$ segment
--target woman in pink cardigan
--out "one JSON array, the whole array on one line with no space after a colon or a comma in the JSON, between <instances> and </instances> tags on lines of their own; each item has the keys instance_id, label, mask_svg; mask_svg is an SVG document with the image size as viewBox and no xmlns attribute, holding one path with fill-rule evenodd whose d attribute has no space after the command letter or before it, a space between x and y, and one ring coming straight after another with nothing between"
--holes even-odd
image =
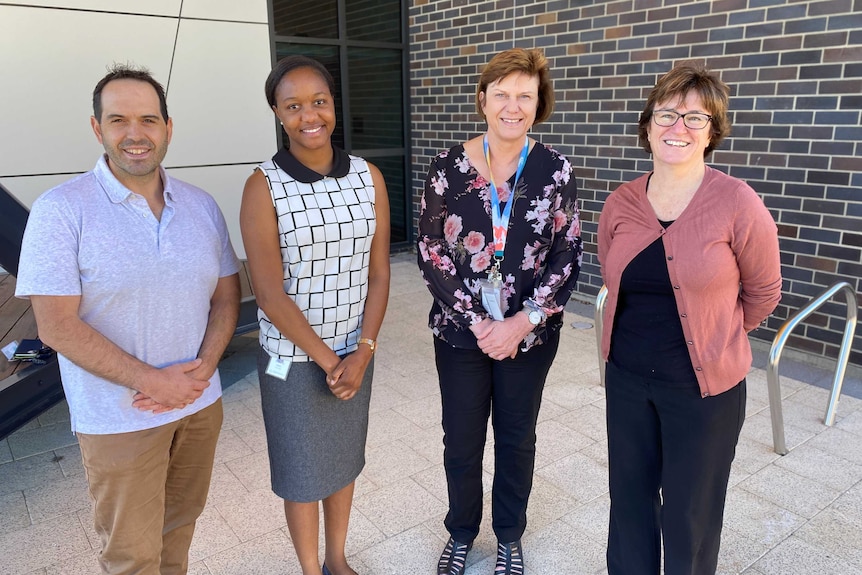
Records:
<instances>
[{"instance_id":1,"label":"woman in pink cardigan","mask_svg":"<svg viewBox=\"0 0 862 575\"><path fill-rule=\"evenodd\" d=\"M753 358L746 333L758 327L777 305L782 288L776 224L758 196L746 183L705 165L705 158L729 132L727 85L699 65L683 64L664 75L651 92L639 120L639 144L653 156L653 171L619 187L606 201L598 226L598 251L603 279L609 291L604 318L603 358L607 361L606 382L611 511L607 557L609 575L659 575L662 540L665 575L710 575L716 570L728 477L745 414L746 376Z\"/></svg>"}]
</instances>

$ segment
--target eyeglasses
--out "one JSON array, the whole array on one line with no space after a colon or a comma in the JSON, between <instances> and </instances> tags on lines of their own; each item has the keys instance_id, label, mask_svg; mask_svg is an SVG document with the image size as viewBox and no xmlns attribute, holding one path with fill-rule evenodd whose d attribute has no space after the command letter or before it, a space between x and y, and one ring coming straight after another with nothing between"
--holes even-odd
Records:
<instances>
[{"instance_id":1,"label":"eyeglasses","mask_svg":"<svg viewBox=\"0 0 862 575\"><path fill-rule=\"evenodd\" d=\"M685 126L690 129L699 130L705 128L713 116L701 113L691 112L681 114L672 110L658 110L653 113L653 119L656 124L663 127L670 127L676 124L679 119L682 118Z\"/></svg>"}]
</instances>

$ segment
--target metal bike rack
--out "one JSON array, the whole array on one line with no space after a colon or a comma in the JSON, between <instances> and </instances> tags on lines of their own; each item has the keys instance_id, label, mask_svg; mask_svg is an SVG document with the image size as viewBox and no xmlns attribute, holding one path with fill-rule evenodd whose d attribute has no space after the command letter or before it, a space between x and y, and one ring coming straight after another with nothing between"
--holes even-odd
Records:
<instances>
[{"instance_id":1,"label":"metal bike rack","mask_svg":"<svg viewBox=\"0 0 862 575\"><path fill-rule=\"evenodd\" d=\"M778 368L781 354L792 330L837 293L843 292L847 305L845 330L837 361L837 366L824 422L828 426L833 425L851 349L857 323L858 309L856 292L848 282L839 282L830 287L791 317L781 326L777 332L769 353L766 370L774 449L777 454L784 455L788 453L785 442L783 415ZM603 314L608 293L607 287L603 285L596 297L595 308L595 324L600 374L600 385L605 386L605 363L601 355L601 346L603 330Z\"/></svg>"},{"instance_id":2,"label":"metal bike rack","mask_svg":"<svg viewBox=\"0 0 862 575\"><path fill-rule=\"evenodd\" d=\"M847 282L839 282L830 287L791 317L781 326L777 332L770 350L767 365L767 382L773 435L774 451L782 456L788 453L785 442L783 416L778 368L781 354L792 330L839 291L844 294L847 305L845 330L837 361L837 366L829 401L824 420L825 425L830 426L834 423L835 413L843 382L857 322L858 307L855 289Z\"/></svg>"},{"instance_id":3,"label":"metal bike rack","mask_svg":"<svg viewBox=\"0 0 862 575\"><path fill-rule=\"evenodd\" d=\"M603 315L608 293L607 287L603 284L596 297L595 308L595 328L597 340L598 357L600 373L600 385L605 386L605 363L602 357L601 349L602 345L603 329Z\"/></svg>"}]
</instances>

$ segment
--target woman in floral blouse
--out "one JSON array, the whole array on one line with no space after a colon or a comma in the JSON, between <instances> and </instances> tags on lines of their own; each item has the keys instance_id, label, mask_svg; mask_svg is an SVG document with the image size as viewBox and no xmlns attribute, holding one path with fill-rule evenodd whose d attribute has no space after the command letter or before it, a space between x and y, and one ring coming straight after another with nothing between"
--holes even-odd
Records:
<instances>
[{"instance_id":1,"label":"woman in floral blouse","mask_svg":"<svg viewBox=\"0 0 862 575\"><path fill-rule=\"evenodd\" d=\"M520 540L526 526L526 508L531 489L535 452L535 428L545 379L557 350L564 307L577 281L582 251L575 179L569 162L564 156L526 136L529 129L551 116L554 100L547 60L539 50L510 49L495 55L481 75L476 96L477 111L487 121L487 132L439 154L430 165L419 216L419 266L434 298L429 320L433 333L443 409L444 455L450 507L444 524L451 535L438 563L438 575L462 575L466 569L466 555L479 531L482 512L482 460L489 414L493 413L495 440L495 473L492 498L493 528L499 542L495 575L523 574L523 555Z\"/></svg>"}]
</instances>

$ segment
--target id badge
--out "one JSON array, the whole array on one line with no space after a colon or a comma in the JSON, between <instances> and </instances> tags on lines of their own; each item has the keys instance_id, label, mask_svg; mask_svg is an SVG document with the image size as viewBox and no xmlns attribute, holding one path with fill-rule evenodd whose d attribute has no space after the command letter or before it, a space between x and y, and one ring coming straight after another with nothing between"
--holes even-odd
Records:
<instances>
[{"instance_id":1,"label":"id badge","mask_svg":"<svg viewBox=\"0 0 862 575\"><path fill-rule=\"evenodd\" d=\"M270 376L285 381L288 374L292 360L287 358L270 357L265 373Z\"/></svg>"},{"instance_id":2,"label":"id badge","mask_svg":"<svg viewBox=\"0 0 862 575\"><path fill-rule=\"evenodd\" d=\"M504 318L502 310L502 284L500 281L488 279L480 279L479 283L482 303L484 308L495 321L502 321Z\"/></svg>"}]
</instances>

